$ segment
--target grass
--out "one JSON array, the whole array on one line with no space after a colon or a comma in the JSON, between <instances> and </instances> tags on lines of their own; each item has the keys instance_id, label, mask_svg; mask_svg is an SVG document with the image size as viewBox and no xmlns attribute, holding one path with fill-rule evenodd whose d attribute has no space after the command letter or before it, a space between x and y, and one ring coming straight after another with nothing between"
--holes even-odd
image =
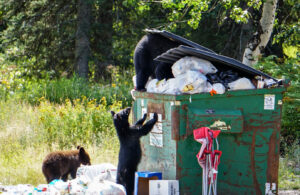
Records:
<instances>
[{"instance_id":1,"label":"grass","mask_svg":"<svg viewBox=\"0 0 300 195\"><path fill-rule=\"evenodd\" d=\"M5 185L28 184L36 185L46 182L41 170L42 162L47 153L54 150L61 149L75 149L76 144L71 145L67 144L63 147L55 140L51 142L44 139L43 135L46 135L45 127L39 119L41 116L41 107L45 107L45 102L38 107L33 106L27 103L12 101L0 101L0 173L0 183ZM92 164L97 164L105 162L111 163L115 165L117 164L117 156L119 144L114 130L109 119L108 123L101 136L100 142L93 140L85 144L77 143L84 146L91 156ZM59 110L66 105L50 104L48 101L47 106L51 108L52 112L49 112L49 117L55 110ZM68 137L64 136L64 140L68 141ZM74 109L74 115L76 115L76 109ZM105 115L110 116L107 111ZM88 111L91 111L87 108L84 108ZM84 103L80 102L80 106Z\"/></svg>"},{"instance_id":2,"label":"grass","mask_svg":"<svg viewBox=\"0 0 300 195\"><path fill-rule=\"evenodd\" d=\"M286 145L285 144L286 151L285 155L280 158L279 165L279 188L282 189L292 189L299 190L300 188L300 145L296 142L292 143L294 144L288 146Z\"/></svg>"}]
</instances>

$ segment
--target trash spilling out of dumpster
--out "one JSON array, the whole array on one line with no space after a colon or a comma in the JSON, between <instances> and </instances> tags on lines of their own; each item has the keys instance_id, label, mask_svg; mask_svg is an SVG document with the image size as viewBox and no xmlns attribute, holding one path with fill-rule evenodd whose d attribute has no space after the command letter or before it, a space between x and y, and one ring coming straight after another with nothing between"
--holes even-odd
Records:
<instances>
[{"instance_id":1,"label":"trash spilling out of dumpster","mask_svg":"<svg viewBox=\"0 0 300 195\"><path fill-rule=\"evenodd\" d=\"M125 188L121 185L116 183L116 174L117 170L115 166L111 164L107 163L102 164L87 166L82 166L78 168L75 179L65 181L58 179L53 180L48 184L40 184L35 187L32 185L26 184L22 184L11 186L4 186L0 184L0 193L5 194L41 194L48 195L56 194L54 195L67 194L97 194L108 195L112 194L119 195L125 195L126 193Z\"/></svg>"}]
</instances>

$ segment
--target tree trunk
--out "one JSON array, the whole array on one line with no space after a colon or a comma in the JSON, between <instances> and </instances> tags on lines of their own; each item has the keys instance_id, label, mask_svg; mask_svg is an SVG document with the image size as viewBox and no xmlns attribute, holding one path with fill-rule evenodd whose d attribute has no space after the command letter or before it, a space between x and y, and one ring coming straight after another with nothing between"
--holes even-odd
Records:
<instances>
[{"instance_id":1,"label":"tree trunk","mask_svg":"<svg viewBox=\"0 0 300 195\"><path fill-rule=\"evenodd\" d=\"M75 49L75 68L76 72L79 76L84 78L88 78L88 74L89 70L88 64L90 52L90 42L89 38L91 25L91 6L90 1L86 0L78 0L78 4L77 23L77 27Z\"/></svg>"},{"instance_id":2,"label":"tree trunk","mask_svg":"<svg viewBox=\"0 0 300 195\"><path fill-rule=\"evenodd\" d=\"M101 7L99 15L98 22L101 26L101 34L98 38L99 42L101 42L102 46L101 48L100 46L100 52L103 57L102 57L101 61L97 60L96 62L95 75L95 79L97 82L100 78L107 79L108 79L109 75L108 71L107 70L107 66L113 63L112 54L112 43L113 23L113 14L112 16L113 10L113 1L111 0L105 0L101 3Z\"/></svg>"},{"instance_id":3,"label":"tree trunk","mask_svg":"<svg viewBox=\"0 0 300 195\"><path fill-rule=\"evenodd\" d=\"M243 63L247 65L252 66L253 64L257 63L258 59L258 58L262 53L264 49L269 41L273 28L275 16L276 7L278 0L266 0L263 5L262 11L262 15L259 23L257 32L255 33L248 43L245 49L243 56Z\"/></svg>"}]
</instances>

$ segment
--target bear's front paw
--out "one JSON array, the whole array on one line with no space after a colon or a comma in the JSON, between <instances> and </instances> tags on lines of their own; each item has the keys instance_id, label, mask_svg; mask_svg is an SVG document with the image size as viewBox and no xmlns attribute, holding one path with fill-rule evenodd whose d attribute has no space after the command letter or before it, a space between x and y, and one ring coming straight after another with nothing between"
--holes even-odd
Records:
<instances>
[{"instance_id":1,"label":"bear's front paw","mask_svg":"<svg viewBox=\"0 0 300 195\"><path fill-rule=\"evenodd\" d=\"M156 113L154 113L153 118L156 122L158 119L158 114Z\"/></svg>"},{"instance_id":2,"label":"bear's front paw","mask_svg":"<svg viewBox=\"0 0 300 195\"><path fill-rule=\"evenodd\" d=\"M143 116L143 120L144 120L148 117L147 116L146 112Z\"/></svg>"}]
</instances>

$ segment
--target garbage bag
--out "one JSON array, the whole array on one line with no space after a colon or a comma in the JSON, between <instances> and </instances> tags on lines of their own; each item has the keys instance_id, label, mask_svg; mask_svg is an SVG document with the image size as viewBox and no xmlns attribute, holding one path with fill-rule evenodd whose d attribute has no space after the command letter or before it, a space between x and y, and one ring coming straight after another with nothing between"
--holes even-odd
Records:
<instances>
[{"instance_id":1,"label":"garbage bag","mask_svg":"<svg viewBox=\"0 0 300 195\"><path fill-rule=\"evenodd\" d=\"M214 89L215 90L217 94L224 94L226 89L225 88L223 84L221 83L216 83L212 85L212 89Z\"/></svg>"},{"instance_id":2,"label":"garbage bag","mask_svg":"<svg viewBox=\"0 0 300 195\"><path fill-rule=\"evenodd\" d=\"M154 92L159 93L164 93L168 88L168 83L166 79L165 79L158 81L156 84L156 91Z\"/></svg>"},{"instance_id":3,"label":"garbage bag","mask_svg":"<svg viewBox=\"0 0 300 195\"><path fill-rule=\"evenodd\" d=\"M148 84L146 87L147 92L154 93L156 92L157 84L158 80L156 79L152 79Z\"/></svg>"},{"instance_id":4,"label":"garbage bag","mask_svg":"<svg viewBox=\"0 0 300 195\"><path fill-rule=\"evenodd\" d=\"M171 78L167 80L167 88L165 92L163 93L167 94L176 95L181 94L180 90L178 88L178 82L179 82L181 81L177 79L179 78Z\"/></svg>"},{"instance_id":5,"label":"garbage bag","mask_svg":"<svg viewBox=\"0 0 300 195\"><path fill-rule=\"evenodd\" d=\"M110 181L104 180L102 181L95 181L89 185L85 192L85 194L94 194L109 195L113 195L111 194L118 195L126 195L126 191L124 187L124 186L115 183Z\"/></svg>"},{"instance_id":6,"label":"garbage bag","mask_svg":"<svg viewBox=\"0 0 300 195\"><path fill-rule=\"evenodd\" d=\"M242 78L241 78L233 82L229 83L228 84L229 90L235 90L250 89L255 89L255 87L251 82L250 80L244 77Z\"/></svg>"},{"instance_id":7,"label":"garbage bag","mask_svg":"<svg viewBox=\"0 0 300 195\"><path fill-rule=\"evenodd\" d=\"M172 72L175 78L177 76L185 73L189 70L193 70L198 71L203 74L205 75L208 74L216 73L217 71L216 67L212 65L209 61L205 60L192 56L186 56L176 61L172 66Z\"/></svg>"},{"instance_id":8,"label":"garbage bag","mask_svg":"<svg viewBox=\"0 0 300 195\"><path fill-rule=\"evenodd\" d=\"M116 178L117 170L116 166L113 165L109 163L103 163L99 164L86 166L82 166L77 169L76 178L80 178L83 176L87 177L87 179L92 180L96 177L98 176L102 176L102 179L106 179L111 181L116 182Z\"/></svg>"},{"instance_id":9,"label":"garbage bag","mask_svg":"<svg viewBox=\"0 0 300 195\"><path fill-rule=\"evenodd\" d=\"M188 70L186 73L181 76L182 77L185 79L182 82L178 83L179 90L183 93L193 94L198 93L205 92L207 79L204 75L197 71L192 70ZM176 80L176 77L175 78Z\"/></svg>"},{"instance_id":10,"label":"garbage bag","mask_svg":"<svg viewBox=\"0 0 300 195\"><path fill-rule=\"evenodd\" d=\"M228 71L221 71L217 73L212 74L208 74L206 75L208 80L211 84L220 83L221 83L226 87L224 88L228 89L228 83L232 82L238 79L239 79L239 77L238 73L231 70L226 70Z\"/></svg>"}]
</instances>

